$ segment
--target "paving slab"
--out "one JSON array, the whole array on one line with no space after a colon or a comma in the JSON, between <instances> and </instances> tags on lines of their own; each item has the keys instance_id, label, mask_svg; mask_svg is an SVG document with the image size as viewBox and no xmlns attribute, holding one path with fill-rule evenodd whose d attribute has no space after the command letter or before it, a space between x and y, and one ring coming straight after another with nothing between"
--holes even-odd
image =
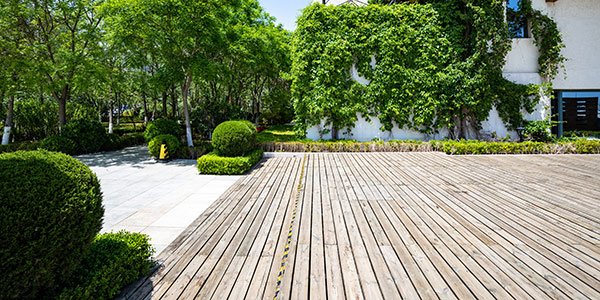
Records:
<instances>
[{"instance_id":1,"label":"paving slab","mask_svg":"<svg viewBox=\"0 0 600 300\"><path fill-rule=\"evenodd\" d=\"M199 175L196 166L196 160L174 160L167 163L159 163L154 158L150 157L146 146L136 146L117 151L106 152L82 155L75 157L91 168L99 178L104 197L103 202L105 209L105 214L102 232L125 230L135 232L141 232L149 235L158 255L186 228L208 207L242 176L227 176Z\"/></svg>"}]
</instances>

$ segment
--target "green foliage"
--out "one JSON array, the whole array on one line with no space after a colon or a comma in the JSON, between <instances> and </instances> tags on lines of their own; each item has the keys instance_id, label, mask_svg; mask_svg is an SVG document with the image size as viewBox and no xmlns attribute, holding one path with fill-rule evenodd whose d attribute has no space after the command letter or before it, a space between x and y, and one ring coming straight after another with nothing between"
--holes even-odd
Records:
<instances>
[{"instance_id":1,"label":"green foliage","mask_svg":"<svg viewBox=\"0 0 600 300\"><path fill-rule=\"evenodd\" d=\"M256 129L251 130L247 123L240 121L229 121L219 124L214 131L212 137L212 143L215 150L222 156L233 157L242 155L254 148L256 139Z\"/></svg>"},{"instance_id":2,"label":"green foliage","mask_svg":"<svg viewBox=\"0 0 600 300\"><path fill-rule=\"evenodd\" d=\"M178 138L172 135L166 134L162 134L164 135L159 135L154 137L148 144L148 148L151 155L155 157L159 157L162 143L165 142L167 147L168 154L168 158L177 158L182 147L181 143Z\"/></svg>"},{"instance_id":3,"label":"green foliage","mask_svg":"<svg viewBox=\"0 0 600 300\"><path fill-rule=\"evenodd\" d=\"M166 119L160 118L162 119L157 119L149 123L144 132L144 136L147 142L151 141L155 137L161 135L171 135L177 137L181 137L182 133L180 125L175 121L170 119Z\"/></svg>"},{"instance_id":4,"label":"green foliage","mask_svg":"<svg viewBox=\"0 0 600 300\"><path fill-rule=\"evenodd\" d=\"M256 149L243 156L231 157L224 157L219 155L218 152L212 152L203 156L198 159L198 169L201 174L233 175L243 174L246 172L262 158L263 154L263 149Z\"/></svg>"},{"instance_id":5,"label":"green foliage","mask_svg":"<svg viewBox=\"0 0 600 300\"><path fill-rule=\"evenodd\" d=\"M66 287L57 299L111 299L118 295L121 290L140 276L146 276L154 265L151 259L154 250L149 243L149 237L143 234L122 231L115 233L105 233L97 236L91 247L89 254L85 258Z\"/></svg>"},{"instance_id":6,"label":"green foliage","mask_svg":"<svg viewBox=\"0 0 600 300\"><path fill-rule=\"evenodd\" d=\"M56 135L52 135L42 140L39 145L40 149L57 152L61 152L70 155L74 155L78 153L78 148L76 143L72 140L63 136Z\"/></svg>"},{"instance_id":7,"label":"green foliage","mask_svg":"<svg viewBox=\"0 0 600 300\"><path fill-rule=\"evenodd\" d=\"M551 130L551 126L550 122L546 121L529 121L524 128L523 135L527 140L539 142L546 142L552 140Z\"/></svg>"},{"instance_id":8,"label":"green foliage","mask_svg":"<svg viewBox=\"0 0 600 300\"><path fill-rule=\"evenodd\" d=\"M190 116L193 125L196 132L207 139L210 133L215 129L217 125L230 120L241 118L241 111L240 107L233 106L228 101L209 101L211 100L202 102L191 111Z\"/></svg>"},{"instance_id":9,"label":"green foliage","mask_svg":"<svg viewBox=\"0 0 600 300\"><path fill-rule=\"evenodd\" d=\"M145 143L145 138L143 134L144 133L138 132L136 133L129 133L125 134L120 137L121 141L121 147L124 148L132 146L141 145Z\"/></svg>"},{"instance_id":10,"label":"green foliage","mask_svg":"<svg viewBox=\"0 0 600 300\"><path fill-rule=\"evenodd\" d=\"M77 154L98 152L105 141L106 137L106 130L98 120L84 119L80 119L76 120L73 120L68 123L62 128L61 136L71 139L77 146Z\"/></svg>"},{"instance_id":11,"label":"green foliage","mask_svg":"<svg viewBox=\"0 0 600 300\"><path fill-rule=\"evenodd\" d=\"M111 151L118 150L122 148L122 144L121 139L119 135L115 133L110 133L106 135L106 137L105 141L103 144L101 148L102 151Z\"/></svg>"},{"instance_id":12,"label":"green foliage","mask_svg":"<svg viewBox=\"0 0 600 300\"><path fill-rule=\"evenodd\" d=\"M257 133L257 130L253 123L247 120L237 120L243 123L255 134Z\"/></svg>"},{"instance_id":13,"label":"green foliage","mask_svg":"<svg viewBox=\"0 0 600 300\"><path fill-rule=\"evenodd\" d=\"M269 127L257 134L257 143L276 142L287 142L300 141L295 134L293 126L281 125L274 125Z\"/></svg>"},{"instance_id":14,"label":"green foliage","mask_svg":"<svg viewBox=\"0 0 600 300\"><path fill-rule=\"evenodd\" d=\"M293 103L291 97L291 93L287 85L279 84L272 89L265 98L263 102L263 110L259 118L259 123L264 125L285 124L290 123L294 118L294 112Z\"/></svg>"},{"instance_id":15,"label":"green foliage","mask_svg":"<svg viewBox=\"0 0 600 300\"><path fill-rule=\"evenodd\" d=\"M567 137L591 137L600 138L600 131L566 131L568 132L564 132L564 136Z\"/></svg>"},{"instance_id":16,"label":"green foliage","mask_svg":"<svg viewBox=\"0 0 600 300\"><path fill-rule=\"evenodd\" d=\"M0 284L0 293L3 298L24 299L32 299L47 298L55 294L62 281L74 272L89 249L91 243L101 228L104 210L102 206L102 195L98 180L88 167L79 161L66 154L43 151L38 151L5 153L0 155L0 233L0 261L2 261L2 280Z\"/></svg>"},{"instance_id":17,"label":"green foliage","mask_svg":"<svg viewBox=\"0 0 600 300\"><path fill-rule=\"evenodd\" d=\"M13 152L22 150L25 151L37 150L39 146L40 142L15 142L17 143L13 143L6 145L0 145L0 153L2 153Z\"/></svg>"},{"instance_id":18,"label":"green foliage","mask_svg":"<svg viewBox=\"0 0 600 300\"><path fill-rule=\"evenodd\" d=\"M58 108L55 101L48 101L42 104L36 99L28 99L24 100L15 101L14 116L14 123L17 125L14 132L16 140L22 141L41 140L47 137L58 133Z\"/></svg>"},{"instance_id":19,"label":"green foliage","mask_svg":"<svg viewBox=\"0 0 600 300\"><path fill-rule=\"evenodd\" d=\"M390 130L395 126L433 134L444 128L449 129L451 138L461 138L471 129L479 129L481 122L487 119L494 105L509 128L518 127L523 121L521 110L531 111L537 102L531 95L539 95L540 87L524 86L512 83L502 77L502 68L511 43L504 17L503 1L483 0L473 3L460 0L424 0L415 2L421 4L400 4L388 6L371 5L360 7L345 5L337 7L315 4L306 8L299 20L294 39L292 77L292 94L299 134L303 137L308 127L325 123L326 128L333 128L334 132L352 129L358 114L368 118L377 116L383 125L382 130ZM556 38L545 38L543 48L554 47L550 60L554 62L560 59L561 46ZM349 72L353 66L361 75L371 82L367 85L363 85L352 79Z\"/></svg>"}]
</instances>

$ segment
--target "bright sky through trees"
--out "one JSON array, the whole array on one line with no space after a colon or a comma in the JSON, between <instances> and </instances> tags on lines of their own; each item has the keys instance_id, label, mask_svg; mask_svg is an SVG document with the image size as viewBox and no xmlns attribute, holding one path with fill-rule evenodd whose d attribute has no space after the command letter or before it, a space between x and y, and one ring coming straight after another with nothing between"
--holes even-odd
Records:
<instances>
[{"instance_id":1,"label":"bright sky through trees","mask_svg":"<svg viewBox=\"0 0 600 300\"><path fill-rule=\"evenodd\" d=\"M300 10L307 6L311 4L312 1L308 0L259 0L262 7L272 16L277 17L277 23L281 23L285 29L292 31L296 29L296 18L301 14Z\"/></svg>"}]
</instances>

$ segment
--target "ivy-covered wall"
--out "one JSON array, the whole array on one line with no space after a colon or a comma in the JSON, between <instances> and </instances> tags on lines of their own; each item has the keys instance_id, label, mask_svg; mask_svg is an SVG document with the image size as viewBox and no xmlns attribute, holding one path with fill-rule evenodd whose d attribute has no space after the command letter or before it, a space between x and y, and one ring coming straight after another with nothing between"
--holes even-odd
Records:
<instances>
[{"instance_id":1,"label":"ivy-covered wall","mask_svg":"<svg viewBox=\"0 0 600 300\"><path fill-rule=\"evenodd\" d=\"M322 128L321 134L330 134L334 139L351 131L359 119L363 123L372 119L385 132L399 127L433 135L443 133L452 138L462 138L478 132L494 107L508 128L519 127L523 121L522 111L531 112L536 104L539 87L516 84L502 78L502 68L511 43L504 20L504 4L498 0L482 0L467 4L457 0L430 0L425 4L407 3L392 5L371 5L360 7L344 5L338 7L315 4L305 9L299 20L294 39L292 86L299 134L305 134L307 129L316 126ZM369 84L361 84L352 77L350 70L357 70L354 78L364 77Z\"/></svg>"}]
</instances>

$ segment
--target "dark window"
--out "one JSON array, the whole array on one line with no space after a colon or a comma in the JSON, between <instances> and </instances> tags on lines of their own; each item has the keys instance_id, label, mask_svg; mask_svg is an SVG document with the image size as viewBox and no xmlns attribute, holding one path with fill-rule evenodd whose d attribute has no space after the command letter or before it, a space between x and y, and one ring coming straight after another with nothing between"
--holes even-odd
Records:
<instances>
[{"instance_id":1,"label":"dark window","mask_svg":"<svg viewBox=\"0 0 600 300\"><path fill-rule=\"evenodd\" d=\"M507 21L509 28L509 33L512 38L528 38L529 36L528 24L527 19L523 17L521 13L521 9L522 1L528 1L526 0L507 0Z\"/></svg>"}]
</instances>

